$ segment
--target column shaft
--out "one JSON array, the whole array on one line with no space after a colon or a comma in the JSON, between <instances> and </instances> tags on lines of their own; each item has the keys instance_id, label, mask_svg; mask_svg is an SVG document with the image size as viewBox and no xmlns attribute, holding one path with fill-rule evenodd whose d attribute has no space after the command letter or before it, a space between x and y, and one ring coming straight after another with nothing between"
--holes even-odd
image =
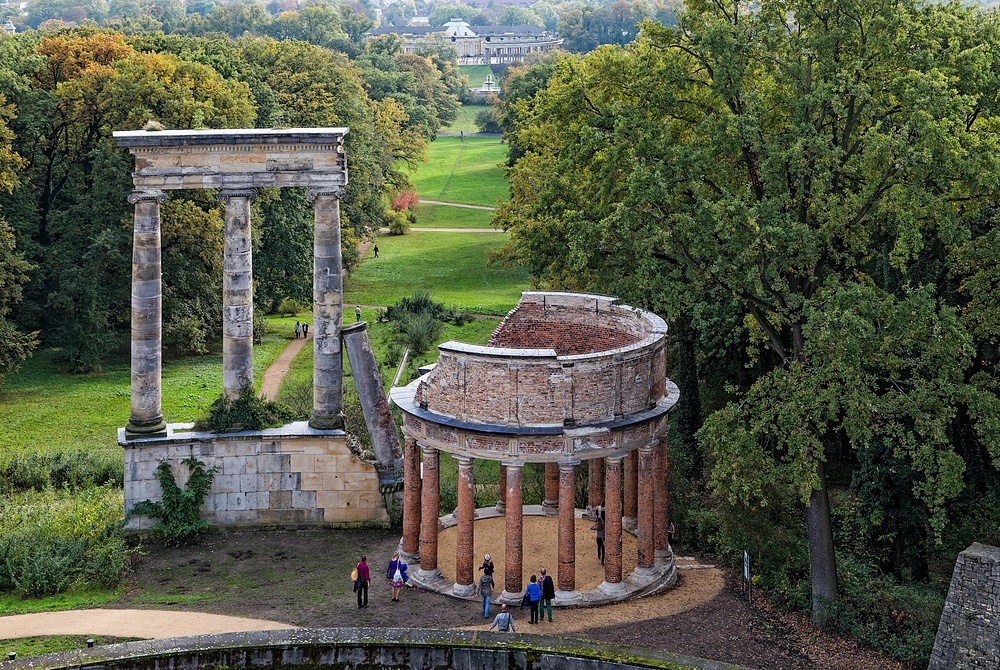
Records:
<instances>
[{"instance_id":1,"label":"column shaft","mask_svg":"<svg viewBox=\"0 0 1000 670\"><path fill-rule=\"evenodd\" d=\"M668 522L668 443L666 431L660 437L654 448L654 464L653 483L654 505L653 514L654 544L656 552L666 552L670 550L667 530Z\"/></svg>"},{"instance_id":2,"label":"column shaft","mask_svg":"<svg viewBox=\"0 0 1000 670\"><path fill-rule=\"evenodd\" d=\"M575 591L575 479L577 462L558 463L559 473L558 537L558 563L557 586L560 591Z\"/></svg>"},{"instance_id":3,"label":"column shaft","mask_svg":"<svg viewBox=\"0 0 1000 670\"><path fill-rule=\"evenodd\" d=\"M161 191L133 191L128 199L134 206L133 252L131 298L131 377L130 416L126 431L132 434L153 434L165 431L166 427L162 414L162 294L161 259L160 204L166 201L166 194Z\"/></svg>"},{"instance_id":4,"label":"column shaft","mask_svg":"<svg viewBox=\"0 0 1000 670\"><path fill-rule=\"evenodd\" d=\"M505 511L506 505L506 466L501 463L499 470L499 499L497 505L497 510L502 513Z\"/></svg>"},{"instance_id":5,"label":"column shaft","mask_svg":"<svg viewBox=\"0 0 1000 670\"><path fill-rule=\"evenodd\" d=\"M219 192L219 199L225 204L223 287L223 394L228 400L237 397L245 386L253 387L253 307L252 252L250 218L250 204L257 192L251 189L236 190L226 189Z\"/></svg>"},{"instance_id":6,"label":"column shaft","mask_svg":"<svg viewBox=\"0 0 1000 670\"><path fill-rule=\"evenodd\" d=\"M428 447L422 447L423 463L423 474L421 507L420 554L420 569L426 571L437 571L438 531L439 505L440 501L439 480L439 454L436 449Z\"/></svg>"},{"instance_id":7,"label":"column shaft","mask_svg":"<svg viewBox=\"0 0 1000 670\"><path fill-rule=\"evenodd\" d=\"M653 534L654 506L654 457L652 447L647 445L639 449L638 508L638 523L637 527L638 537L638 568L653 568L655 559Z\"/></svg>"},{"instance_id":8,"label":"column shaft","mask_svg":"<svg viewBox=\"0 0 1000 670\"><path fill-rule=\"evenodd\" d=\"M624 502L623 515L628 521L625 522L627 527L634 528L637 515L637 485L638 463L638 451L632 450L627 455L624 462Z\"/></svg>"},{"instance_id":9,"label":"column shaft","mask_svg":"<svg viewBox=\"0 0 1000 670\"><path fill-rule=\"evenodd\" d=\"M474 572L474 528L475 514L474 491L473 459L466 457L458 457L458 479L457 483L458 511L458 519L456 549L456 581L458 585L472 587Z\"/></svg>"},{"instance_id":10,"label":"column shaft","mask_svg":"<svg viewBox=\"0 0 1000 670\"><path fill-rule=\"evenodd\" d=\"M604 480L602 468L603 464L603 459L599 458L595 458L588 461L588 506L593 509L603 504L604 500L604 494L603 490Z\"/></svg>"},{"instance_id":11,"label":"column shaft","mask_svg":"<svg viewBox=\"0 0 1000 670\"><path fill-rule=\"evenodd\" d=\"M341 344L342 306L342 258L339 202L341 191L312 193L315 199L313 304L314 362L314 405L310 425L323 431L343 428L343 382Z\"/></svg>"},{"instance_id":12,"label":"column shaft","mask_svg":"<svg viewBox=\"0 0 1000 670\"><path fill-rule=\"evenodd\" d=\"M506 494L505 581L504 590L511 594L519 593L522 589L523 553L523 503L522 486L523 464L517 463L508 463L506 469Z\"/></svg>"},{"instance_id":13,"label":"column shaft","mask_svg":"<svg viewBox=\"0 0 1000 670\"><path fill-rule=\"evenodd\" d=\"M416 555L419 551L421 515L421 493L420 460L419 448L415 439L407 436L404 443L404 490L403 513L403 551L412 556Z\"/></svg>"},{"instance_id":14,"label":"column shaft","mask_svg":"<svg viewBox=\"0 0 1000 670\"><path fill-rule=\"evenodd\" d=\"M554 514L558 507L559 487L559 468L557 463L552 462L550 463L545 463L545 476L544 481L545 485L544 498L542 506L544 511L549 514Z\"/></svg>"},{"instance_id":15,"label":"column shaft","mask_svg":"<svg viewBox=\"0 0 1000 670\"><path fill-rule=\"evenodd\" d=\"M622 457L606 458L605 471L606 475L605 524L605 581L612 584L620 583L622 579L622 463Z\"/></svg>"}]
</instances>

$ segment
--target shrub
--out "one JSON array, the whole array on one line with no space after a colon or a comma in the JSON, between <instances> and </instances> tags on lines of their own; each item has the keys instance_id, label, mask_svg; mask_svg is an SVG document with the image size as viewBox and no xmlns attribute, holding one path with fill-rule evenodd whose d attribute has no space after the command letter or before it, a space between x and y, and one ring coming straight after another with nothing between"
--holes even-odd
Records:
<instances>
[{"instance_id":1,"label":"shrub","mask_svg":"<svg viewBox=\"0 0 1000 670\"><path fill-rule=\"evenodd\" d=\"M419 198L415 190L411 189L400 191L394 197L390 206L392 211L397 212L401 212L414 209L419 204Z\"/></svg>"},{"instance_id":2,"label":"shrub","mask_svg":"<svg viewBox=\"0 0 1000 670\"><path fill-rule=\"evenodd\" d=\"M163 460L156 469L156 477L160 484L163 494L162 500L156 502L145 500L138 503L130 510L129 517L146 516L154 520L151 532L155 538L167 544L182 544L204 531L208 526L208 521L200 517L200 508L205 496L210 489L218 468L205 469L203 462L191 457L181 462L188 466L190 474L184 490L177 485L169 463Z\"/></svg>"},{"instance_id":3,"label":"shrub","mask_svg":"<svg viewBox=\"0 0 1000 670\"><path fill-rule=\"evenodd\" d=\"M403 235L410 231L411 224L411 220L405 212L389 211L386 216L390 235Z\"/></svg>"},{"instance_id":4,"label":"shrub","mask_svg":"<svg viewBox=\"0 0 1000 670\"><path fill-rule=\"evenodd\" d=\"M209 430L215 432L224 432L232 430L260 430L266 427L276 427L293 420L296 416L294 411L285 404L266 400L257 397L251 385L245 384L237 398L227 399L223 396L216 400L209 408L209 414L195 422L195 429L200 430Z\"/></svg>"},{"instance_id":5,"label":"shrub","mask_svg":"<svg viewBox=\"0 0 1000 670\"><path fill-rule=\"evenodd\" d=\"M40 491L50 487L76 489L109 484L119 487L123 486L123 466L119 456L102 452L67 451L48 453L18 453L11 456L9 461L0 468L0 494L31 490Z\"/></svg>"},{"instance_id":6,"label":"shrub","mask_svg":"<svg viewBox=\"0 0 1000 670\"><path fill-rule=\"evenodd\" d=\"M286 297L281 300L276 309L276 313L287 316L291 316L305 310L305 308L301 303L289 297Z\"/></svg>"},{"instance_id":7,"label":"shrub","mask_svg":"<svg viewBox=\"0 0 1000 670\"><path fill-rule=\"evenodd\" d=\"M421 354L429 350L433 345L443 326L441 322L429 314L406 314L394 325L405 343L414 353Z\"/></svg>"},{"instance_id":8,"label":"shrub","mask_svg":"<svg viewBox=\"0 0 1000 670\"><path fill-rule=\"evenodd\" d=\"M475 117L474 122L479 132L484 133L500 133L502 130L493 113L493 108L491 107L477 113Z\"/></svg>"}]
</instances>

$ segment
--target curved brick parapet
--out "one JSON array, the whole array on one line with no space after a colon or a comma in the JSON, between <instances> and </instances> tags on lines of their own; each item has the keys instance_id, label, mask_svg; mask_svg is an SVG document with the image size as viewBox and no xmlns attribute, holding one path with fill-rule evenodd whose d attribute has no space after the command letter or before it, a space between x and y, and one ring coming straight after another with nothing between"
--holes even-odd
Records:
<instances>
[{"instance_id":1,"label":"curved brick parapet","mask_svg":"<svg viewBox=\"0 0 1000 670\"><path fill-rule=\"evenodd\" d=\"M232 668L279 670L297 668L335 668L339 670L358 668L382 668L386 670L430 670L436 668L479 668L483 670L558 670L578 668L600 668L604 670L628 670L646 668L673 670L745 670L740 666L643 648L548 636L451 630L372 628L345 628L341 629L299 629L219 634L117 644L0 663L0 670L56 670L61 668L104 670L212 670Z\"/></svg>"}]
</instances>

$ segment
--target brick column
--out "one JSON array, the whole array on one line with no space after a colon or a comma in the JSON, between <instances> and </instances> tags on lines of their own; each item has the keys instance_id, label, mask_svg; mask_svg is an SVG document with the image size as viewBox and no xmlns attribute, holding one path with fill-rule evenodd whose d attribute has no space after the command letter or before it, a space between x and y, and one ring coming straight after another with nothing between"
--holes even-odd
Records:
<instances>
[{"instance_id":1,"label":"brick column","mask_svg":"<svg viewBox=\"0 0 1000 670\"><path fill-rule=\"evenodd\" d=\"M558 590L564 592L575 592L575 487L576 467L580 461L558 462L559 476L558 535L558 562L557 585Z\"/></svg>"},{"instance_id":2,"label":"brick column","mask_svg":"<svg viewBox=\"0 0 1000 670\"><path fill-rule=\"evenodd\" d=\"M654 497L653 520L653 527L655 554L658 563L669 558L671 551L667 530L668 524L668 443L667 432L663 432L654 448L653 493Z\"/></svg>"},{"instance_id":3,"label":"brick column","mask_svg":"<svg viewBox=\"0 0 1000 670\"><path fill-rule=\"evenodd\" d=\"M404 444L404 491L403 514L403 551L411 561L418 556L419 550L421 515L421 492L420 459L419 449L416 439L405 435Z\"/></svg>"},{"instance_id":4,"label":"brick column","mask_svg":"<svg viewBox=\"0 0 1000 670\"><path fill-rule=\"evenodd\" d=\"M339 203L344 191L338 189L333 191L310 191L309 195L314 198L314 262L313 295L314 400L312 416L308 425L321 430L343 429L343 391L341 341L342 311L342 263L340 213Z\"/></svg>"},{"instance_id":5,"label":"brick column","mask_svg":"<svg viewBox=\"0 0 1000 670\"><path fill-rule=\"evenodd\" d=\"M507 597L514 597L522 591L523 552L522 533L523 529L522 486L523 463L506 463L506 510L505 514L506 526L505 577L504 592Z\"/></svg>"},{"instance_id":6,"label":"brick column","mask_svg":"<svg viewBox=\"0 0 1000 670\"><path fill-rule=\"evenodd\" d=\"M474 529L475 513L474 492L473 459L465 456L457 456L458 466L457 489L458 506L457 515L456 566L456 581L453 591L456 596L468 596L473 594L475 588L473 580L474 574Z\"/></svg>"},{"instance_id":7,"label":"brick column","mask_svg":"<svg viewBox=\"0 0 1000 670\"><path fill-rule=\"evenodd\" d=\"M542 505L544 513L551 515L557 514L559 491L559 470L558 463L545 463L545 486L544 499Z\"/></svg>"},{"instance_id":8,"label":"brick column","mask_svg":"<svg viewBox=\"0 0 1000 670\"><path fill-rule=\"evenodd\" d=\"M638 453L635 449L629 452L624 461L624 493L623 526L628 529L635 530L637 522L637 485L638 463Z\"/></svg>"},{"instance_id":9,"label":"brick column","mask_svg":"<svg viewBox=\"0 0 1000 670\"><path fill-rule=\"evenodd\" d=\"M622 578L622 457L607 457L605 465L606 480L605 521L605 574L604 581L608 584L621 584Z\"/></svg>"},{"instance_id":10,"label":"brick column","mask_svg":"<svg viewBox=\"0 0 1000 670\"><path fill-rule=\"evenodd\" d=\"M131 378L130 415L125 434L140 436L162 434L167 430L162 413L162 303L160 205L167 197L163 191L143 191L135 190L128 197L128 202L134 205L134 216L131 303Z\"/></svg>"},{"instance_id":11,"label":"brick column","mask_svg":"<svg viewBox=\"0 0 1000 670\"><path fill-rule=\"evenodd\" d=\"M256 189L224 189L219 191L218 198L225 205L224 226L223 308L223 394L228 399L236 398L245 386L253 387L253 303L252 250L250 216L250 204L257 194Z\"/></svg>"},{"instance_id":12,"label":"brick column","mask_svg":"<svg viewBox=\"0 0 1000 670\"><path fill-rule=\"evenodd\" d=\"M638 499L638 568L650 569L654 567L655 556L654 551L653 525L654 515L654 457L652 444L639 448Z\"/></svg>"},{"instance_id":13,"label":"brick column","mask_svg":"<svg viewBox=\"0 0 1000 670\"><path fill-rule=\"evenodd\" d=\"M603 488L604 480L602 468L603 464L603 459L599 458L594 458L588 461L588 507L593 510L604 503L604 493Z\"/></svg>"},{"instance_id":14,"label":"brick column","mask_svg":"<svg viewBox=\"0 0 1000 670\"><path fill-rule=\"evenodd\" d=\"M506 471L506 466L501 463L499 470L499 498L496 507L497 511L504 514L506 507L506 480L507 476Z\"/></svg>"},{"instance_id":15,"label":"brick column","mask_svg":"<svg viewBox=\"0 0 1000 670\"><path fill-rule=\"evenodd\" d=\"M439 454L437 450L430 447L422 446L423 466L423 475L421 509L421 524L419 544L420 550L420 571L437 571L438 531L440 494L439 487Z\"/></svg>"}]
</instances>

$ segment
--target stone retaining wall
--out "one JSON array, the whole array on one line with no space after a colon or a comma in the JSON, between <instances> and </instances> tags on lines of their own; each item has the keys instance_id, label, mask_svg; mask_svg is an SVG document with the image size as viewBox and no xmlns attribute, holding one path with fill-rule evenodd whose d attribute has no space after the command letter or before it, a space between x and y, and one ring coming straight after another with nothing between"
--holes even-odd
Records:
<instances>
[{"instance_id":1,"label":"stone retaining wall","mask_svg":"<svg viewBox=\"0 0 1000 670\"><path fill-rule=\"evenodd\" d=\"M1000 668L1000 548L975 543L959 555L937 633L928 670L963 670L967 668Z\"/></svg>"},{"instance_id":2,"label":"stone retaining wall","mask_svg":"<svg viewBox=\"0 0 1000 670\"><path fill-rule=\"evenodd\" d=\"M301 668L334 668L341 670L360 668L378 668L386 670L429 670L441 668L456 670L635 670L643 668L658 668L662 670L746 670L740 666L647 649L544 636L470 631L380 628L376 629L302 629L222 634L118 644L20 660L0 662L0 670L54 670L62 668L105 670L216 670L222 668L266 668L270 670Z\"/></svg>"},{"instance_id":3,"label":"stone retaining wall","mask_svg":"<svg viewBox=\"0 0 1000 670\"><path fill-rule=\"evenodd\" d=\"M203 515L212 525L258 524L321 524L346 526L389 523L376 467L350 452L343 431L318 431L301 422L263 431L219 435L190 431L190 425L171 425L166 437L125 439L124 428L119 433L119 443L124 447L125 469L124 484L126 513L138 502L146 499L157 501L163 497L160 484L154 476L161 461L170 462L176 483L183 489L190 471L181 461L193 457L218 471L202 508ZM128 519L128 530L148 530L151 521L142 517Z\"/></svg>"}]
</instances>

